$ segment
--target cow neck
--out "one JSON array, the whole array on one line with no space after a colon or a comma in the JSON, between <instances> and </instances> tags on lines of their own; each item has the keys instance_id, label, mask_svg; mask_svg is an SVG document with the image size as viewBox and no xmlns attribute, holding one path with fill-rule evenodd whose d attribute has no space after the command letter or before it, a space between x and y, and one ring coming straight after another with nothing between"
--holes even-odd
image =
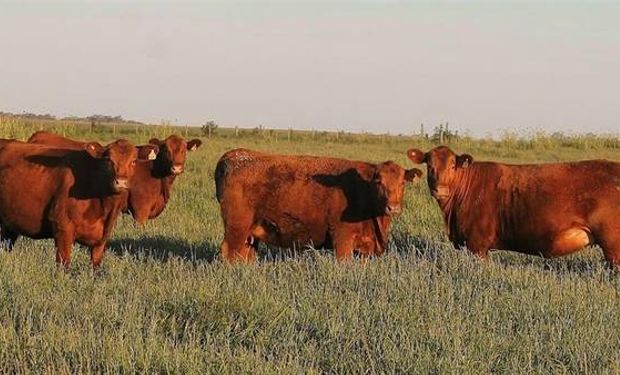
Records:
<instances>
[{"instance_id":1,"label":"cow neck","mask_svg":"<svg viewBox=\"0 0 620 375\"><path fill-rule=\"evenodd\" d=\"M458 208L462 206L465 202L467 200L469 189L474 178L477 173L476 165L472 164L467 169L461 169L459 174L456 177L451 187L449 196L445 199L441 200L437 200L444 217L449 236L452 230L452 222Z\"/></svg>"},{"instance_id":2,"label":"cow neck","mask_svg":"<svg viewBox=\"0 0 620 375\"><path fill-rule=\"evenodd\" d=\"M122 203L127 201L128 195L128 191L124 191L114 195L110 197L104 198L103 202L103 207L105 214L105 218L103 236L102 240L107 241L112 233L118 217L121 212ZM106 204L111 201L112 201L112 205Z\"/></svg>"},{"instance_id":3,"label":"cow neck","mask_svg":"<svg viewBox=\"0 0 620 375\"><path fill-rule=\"evenodd\" d=\"M155 161L151 161L150 164L151 170L150 177L158 181L160 185L160 196L163 197L164 203L167 203L170 197L171 193L172 186L176 178L176 175L169 172L164 172L165 168L160 167Z\"/></svg>"},{"instance_id":4,"label":"cow neck","mask_svg":"<svg viewBox=\"0 0 620 375\"><path fill-rule=\"evenodd\" d=\"M171 193L172 186L175 180L176 176L176 175L173 174L168 176L161 178L161 195L163 196L164 202L165 203L167 203L170 197Z\"/></svg>"}]
</instances>

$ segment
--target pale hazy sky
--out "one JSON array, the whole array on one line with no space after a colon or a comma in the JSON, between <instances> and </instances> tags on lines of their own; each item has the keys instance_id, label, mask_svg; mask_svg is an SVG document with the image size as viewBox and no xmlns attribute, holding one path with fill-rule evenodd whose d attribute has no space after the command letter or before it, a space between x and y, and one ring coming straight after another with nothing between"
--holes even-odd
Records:
<instances>
[{"instance_id":1,"label":"pale hazy sky","mask_svg":"<svg viewBox=\"0 0 620 375\"><path fill-rule=\"evenodd\" d=\"M586 132L620 132L620 4L549 3L538 5L483 3L402 4L370 2L324 3L203 4L199 3L76 3L0 4L0 111L50 113L60 115L110 114L151 122L168 121L198 125L210 119L225 125L361 130L408 134L447 120L453 128L468 129L475 135L484 135L496 128L513 129L521 128Z\"/></svg>"}]
</instances>

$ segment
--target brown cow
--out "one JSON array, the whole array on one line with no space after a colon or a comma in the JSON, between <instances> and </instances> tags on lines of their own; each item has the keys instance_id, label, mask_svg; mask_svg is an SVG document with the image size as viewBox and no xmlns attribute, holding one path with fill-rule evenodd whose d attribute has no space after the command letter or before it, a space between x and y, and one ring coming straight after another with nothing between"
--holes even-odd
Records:
<instances>
[{"instance_id":1,"label":"brown cow","mask_svg":"<svg viewBox=\"0 0 620 375\"><path fill-rule=\"evenodd\" d=\"M428 168L428 184L432 194L442 210L449 238L457 248L465 246L476 255L486 258L490 249L503 249L547 257L567 255L595 243L600 245L608 262L612 265L620 264L620 220L616 217L620 209L620 163L601 160L533 165L512 165L490 162L473 162L471 155L457 155L447 147L440 146L425 153L416 149L408 150L407 155L416 164L426 163Z\"/></svg>"},{"instance_id":2,"label":"brown cow","mask_svg":"<svg viewBox=\"0 0 620 375\"><path fill-rule=\"evenodd\" d=\"M155 160L139 160L136 166L135 173L131 180L131 185L128 199L127 210L140 225L145 225L147 220L156 218L163 212L170 197L173 183L176 177L184 171L187 151L194 151L203 144L198 138L186 142L181 136L171 135L162 141L156 138L152 138L147 145L139 146L144 154L156 153ZM83 148L84 142L70 139L48 132L38 132L31 137L29 142L34 139L37 143L48 144L56 146L62 145L71 149L78 149Z\"/></svg>"},{"instance_id":3,"label":"brown cow","mask_svg":"<svg viewBox=\"0 0 620 375\"><path fill-rule=\"evenodd\" d=\"M138 150L126 140L118 140L104 147L95 142L87 143L82 150L71 151L15 141L6 144L0 150L0 237L11 248L19 234L36 239L54 238L57 250L56 261L66 267L70 264L72 246L74 242L90 247L92 264L95 269L100 265L105 251L105 245L112 232L121 209L126 203L130 178L133 174Z\"/></svg>"},{"instance_id":4,"label":"brown cow","mask_svg":"<svg viewBox=\"0 0 620 375\"><path fill-rule=\"evenodd\" d=\"M86 141L76 140L70 139L48 131L37 131L28 139L28 143L44 144L47 145L70 150L82 149ZM138 150L138 159L143 160L152 160L156 158L157 150L149 145L144 145L142 146L136 146Z\"/></svg>"},{"instance_id":5,"label":"brown cow","mask_svg":"<svg viewBox=\"0 0 620 375\"><path fill-rule=\"evenodd\" d=\"M128 208L134 218L139 224L144 225L148 219L154 219L162 213L170 197L172 186L177 176L184 172L187 152L196 150L202 143L198 138L186 142L181 136L171 135L164 140L152 139L148 143L157 146L159 150L156 159L139 163L132 181L132 187L129 195Z\"/></svg>"},{"instance_id":6,"label":"brown cow","mask_svg":"<svg viewBox=\"0 0 620 375\"><path fill-rule=\"evenodd\" d=\"M235 149L226 153L220 158L215 171L216 192L225 228L224 239L221 246L221 256L228 261L254 261L259 241L282 247L294 247L312 244L318 247L333 247L339 260L350 258L355 249L363 255L380 255L385 251L392 215L400 213L404 194L405 182L419 179L421 171L417 169L406 170L392 161L376 164L332 158L305 156L273 155L244 149Z\"/></svg>"}]
</instances>

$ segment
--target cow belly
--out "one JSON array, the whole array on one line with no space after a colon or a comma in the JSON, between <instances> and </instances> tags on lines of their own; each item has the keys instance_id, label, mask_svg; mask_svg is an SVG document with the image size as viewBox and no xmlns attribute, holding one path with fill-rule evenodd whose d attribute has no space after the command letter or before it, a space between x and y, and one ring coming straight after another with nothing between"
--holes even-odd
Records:
<instances>
[{"instance_id":1,"label":"cow belly","mask_svg":"<svg viewBox=\"0 0 620 375\"><path fill-rule=\"evenodd\" d=\"M34 202L27 202L31 204L20 204L19 199L12 202L2 202L0 209L0 220L3 225L25 236L35 238L50 238L52 235L51 230L51 226L47 217L45 205Z\"/></svg>"},{"instance_id":2,"label":"cow belly","mask_svg":"<svg viewBox=\"0 0 620 375\"><path fill-rule=\"evenodd\" d=\"M266 243L283 247L293 247L299 245L312 245L317 246L322 245L325 241L325 236L327 229L322 225L309 225L302 220L289 217L284 218L280 218L277 222L269 219L262 219L257 222L252 231L252 236L257 239Z\"/></svg>"}]
</instances>

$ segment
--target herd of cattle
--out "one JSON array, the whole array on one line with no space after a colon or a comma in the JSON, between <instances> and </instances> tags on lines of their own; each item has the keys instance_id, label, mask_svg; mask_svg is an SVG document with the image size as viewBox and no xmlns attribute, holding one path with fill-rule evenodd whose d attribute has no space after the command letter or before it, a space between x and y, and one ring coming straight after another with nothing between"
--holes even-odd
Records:
<instances>
[{"instance_id":1,"label":"herd of cattle","mask_svg":"<svg viewBox=\"0 0 620 375\"><path fill-rule=\"evenodd\" d=\"M106 145L69 139L46 131L34 133L27 142L0 139L0 239L9 250L20 235L37 239L53 238L56 246L56 262L67 267L74 242L90 247L92 267L98 268L119 215L128 212L141 225L161 214L169 200L174 179L183 172L187 153L201 146L199 139L188 141L174 134L163 140L153 138L146 145L136 146L123 139ZM307 246L333 248L338 260L350 258L355 251L366 256L379 256L385 251L392 217L402 211L405 185L421 179L422 171L416 168L406 169L391 161L378 164L325 157L276 155L244 149L227 151L218 161L215 171L216 198L220 204L224 228L221 256L226 261L254 261L259 242L291 248ZM415 164L426 164L428 185L443 214L447 234L455 247L465 247L484 259L491 249L503 249L549 257L562 256L596 243L601 247L607 261L613 266L620 262L620 164L603 160L531 165L512 165L490 162L475 162L469 154L457 155L447 147L441 146L426 152L415 149L407 151L408 158Z\"/></svg>"}]
</instances>

